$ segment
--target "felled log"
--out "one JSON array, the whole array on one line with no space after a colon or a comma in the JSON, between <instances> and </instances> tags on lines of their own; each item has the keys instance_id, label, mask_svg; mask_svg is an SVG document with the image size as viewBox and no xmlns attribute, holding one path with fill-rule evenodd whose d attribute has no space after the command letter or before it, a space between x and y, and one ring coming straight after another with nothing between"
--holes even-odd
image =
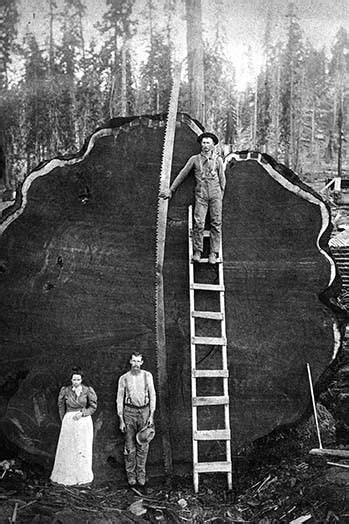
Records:
<instances>
[{"instance_id":1,"label":"felled log","mask_svg":"<svg viewBox=\"0 0 349 524\"><path fill-rule=\"evenodd\" d=\"M56 158L33 171L24 183L14 205L5 213L0 226L0 343L2 350L0 374L0 431L10 443L33 458L52 464L59 428L56 399L60 385L66 382L73 365L82 365L98 394L100 407L95 415L95 474L114 476L123 471L122 438L117 429L115 399L118 376L127 370L130 351L143 352L146 367L157 377L155 346L154 296L157 200L165 120L162 115L155 117L135 117L112 122L92 135L81 152L68 158ZM333 318L319 299L319 294L332 285L335 265L324 250L328 239L329 212L323 201L294 175L264 156L251 157L236 155L227 159L227 185L224 201L223 240L232 436L234 448L244 445L282 425L296 422L308 406L309 394L305 362L310 362L315 381L331 362L334 346ZM193 200L193 180L190 176L177 191L169 206L164 272L168 374L170 395L170 433L175 464L191 462L190 336L189 331L187 210ZM197 136L202 130L187 115L178 114L172 176L176 175L189 156L198 152ZM162 468L160 428L150 448L149 466ZM203 381L200 394L219 394L219 384L209 386ZM220 447L214 443L205 451L207 458L218 459ZM216 277L216 268L200 268L211 283ZM216 358L214 350L201 355L203 365ZM207 424L216 419L217 411L207 408ZM202 327L203 334L212 333L214 327L207 322ZM108 466L110 456L116 459L116 470ZM203 292L202 303L207 306L210 299Z\"/></svg>"},{"instance_id":2,"label":"felled log","mask_svg":"<svg viewBox=\"0 0 349 524\"><path fill-rule=\"evenodd\" d=\"M349 450L347 449L338 449L318 448L314 448L309 451L310 456L314 456L337 457L345 459L349 459Z\"/></svg>"}]
</instances>

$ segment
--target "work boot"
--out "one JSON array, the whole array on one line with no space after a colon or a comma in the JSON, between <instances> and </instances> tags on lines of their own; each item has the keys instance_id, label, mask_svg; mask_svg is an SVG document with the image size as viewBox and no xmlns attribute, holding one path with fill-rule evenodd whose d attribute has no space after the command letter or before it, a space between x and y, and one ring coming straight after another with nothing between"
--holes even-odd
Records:
<instances>
[{"instance_id":1,"label":"work boot","mask_svg":"<svg viewBox=\"0 0 349 524\"><path fill-rule=\"evenodd\" d=\"M128 486L131 488L136 486L136 479L132 477L130 478L128 478Z\"/></svg>"},{"instance_id":2,"label":"work boot","mask_svg":"<svg viewBox=\"0 0 349 524\"><path fill-rule=\"evenodd\" d=\"M201 252L199 250L195 250L192 259L193 262L199 262L201 258Z\"/></svg>"},{"instance_id":3,"label":"work boot","mask_svg":"<svg viewBox=\"0 0 349 524\"><path fill-rule=\"evenodd\" d=\"M214 252L212 252L209 254L208 261L211 264L216 264L217 262L217 254Z\"/></svg>"}]
</instances>

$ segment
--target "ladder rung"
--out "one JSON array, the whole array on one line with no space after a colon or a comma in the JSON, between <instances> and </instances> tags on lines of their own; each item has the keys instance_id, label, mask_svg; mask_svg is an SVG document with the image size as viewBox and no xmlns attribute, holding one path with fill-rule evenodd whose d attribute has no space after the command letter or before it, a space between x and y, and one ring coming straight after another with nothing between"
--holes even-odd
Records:
<instances>
[{"instance_id":1,"label":"ladder rung","mask_svg":"<svg viewBox=\"0 0 349 524\"><path fill-rule=\"evenodd\" d=\"M224 291L225 289L224 285L220 284L216 284L198 283L192 283L190 287L195 290L199 290L216 291Z\"/></svg>"},{"instance_id":2,"label":"ladder rung","mask_svg":"<svg viewBox=\"0 0 349 524\"><path fill-rule=\"evenodd\" d=\"M193 434L193 439L196 440L230 440L231 438L230 430L228 429L221 429L217 430L202 430L194 431Z\"/></svg>"},{"instance_id":3,"label":"ladder rung","mask_svg":"<svg viewBox=\"0 0 349 524\"><path fill-rule=\"evenodd\" d=\"M210 237L211 235L211 234L210 230L204 230L203 235L205 237ZM189 232L189 233L191 237L193 233L193 229L190 229Z\"/></svg>"},{"instance_id":4,"label":"ladder rung","mask_svg":"<svg viewBox=\"0 0 349 524\"><path fill-rule=\"evenodd\" d=\"M206 378L215 377L228 378L229 376L229 370L219 369L221 370L199 370L196 369L192 370L192 377L197 378Z\"/></svg>"},{"instance_id":5,"label":"ladder rung","mask_svg":"<svg viewBox=\"0 0 349 524\"><path fill-rule=\"evenodd\" d=\"M195 473L216 472L231 472L232 466L231 462L204 462L194 463L194 471Z\"/></svg>"},{"instance_id":6,"label":"ladder rung","mask_svg":"<svg viewBox=\"0 0 349 524\"><path fill-rule=\"evenodd\" d=\"M205 337L196 336L192 337L192 344L203 345L226 345L226 339L223 337Z\"/></svg>"},{"instance_id":7,"label":"ladder rung","mask_svg":"<svg viewBox=\"0 0 349 524\"><path fill-rule=\"evenodd\" d=\"M211 234L210 230L204 230L203 236L206 237L210 237L211 235ZM189 236L192 237L193 233L193 229L190 229L189 232Z\"/></svg>"},{"instance_id":8,"label":"ladder rung","mask_svg":"<svg viewBox=\"0 0 349 524\"><path fill-rule=\"evenodd\" d=\"M199 262L200 263L205 264L203 263L208 263L208 258L202 257ZM222 263L222 261L223 261L221 257L219 257L221 256L217 257L216 263Z\"/></svg>"},{"instance_id":9,"label":"ladder rung","mask_svg":"<svg viewBox=\"0 0 349 524\"><path fill-rule=\"evenodd\" d=\"M192 316L197 318L201 318L217 320L223 320L224 317L222 312L202 311L192 311Z\"/></svg>"},{"instance_id":10,"label":"ladder rung","mask_svg":"<svg viewBox=\"0 0 349 524\"><path fill-rule=\"evenodd\" d=\"M207 397L193 397L192 400L192 405L195 406L219 405L221 405L229 404L229 396L209 396Z\"/></svg>"}]
</instances>

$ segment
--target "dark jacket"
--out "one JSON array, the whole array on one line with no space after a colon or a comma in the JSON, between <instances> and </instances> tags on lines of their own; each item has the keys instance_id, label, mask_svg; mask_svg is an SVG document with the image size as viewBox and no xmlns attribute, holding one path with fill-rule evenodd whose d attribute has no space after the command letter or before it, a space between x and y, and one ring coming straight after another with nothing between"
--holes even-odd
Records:
<instances>
[{"instance_id":1,"label":"dark jacket","mask_svg":"<svg viewBox=\"0 0 349 524\"><path fill-rule=\"evenodd\" d=\"M93 388L88 386L82 385L82 390L78 398L71 386L63 386L59 392L58 401L58 406L59 414L62 421L64 416L67 411L81 411L83 416L87 416L91 415L96 411L97 407L97 396Z\"/></svg>"}]
</instances>

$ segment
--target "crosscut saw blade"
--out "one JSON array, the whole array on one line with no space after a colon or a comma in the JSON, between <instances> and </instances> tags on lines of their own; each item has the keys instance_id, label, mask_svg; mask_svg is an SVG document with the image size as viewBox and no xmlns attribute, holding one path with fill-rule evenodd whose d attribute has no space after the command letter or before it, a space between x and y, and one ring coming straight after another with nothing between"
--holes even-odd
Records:
<instances>
[{"instance_id":1,"label":"crosscut saw blade","mask_svg":"<svg viewBox=\"0 0 349 524\"><path fill-rule=\"evenodd\" d=\"M165 472L168 476L172 474L172 452L170 438L170 419L168 409L168 388L167 365L165 324L164 287L163 276L163 270L167 222L168 200L160 197L161 193L169 188L173 154L177 115L181 70L181 64L177 64L175 67L166 126L159 186L159 192L157 216L156 243L156 277L155 286L156 290L155 301L156 343L157 370L158 376L158 385L159 389L158 393L160 413L161 427L163 450Z\"/></svg>"}]
</instances>

